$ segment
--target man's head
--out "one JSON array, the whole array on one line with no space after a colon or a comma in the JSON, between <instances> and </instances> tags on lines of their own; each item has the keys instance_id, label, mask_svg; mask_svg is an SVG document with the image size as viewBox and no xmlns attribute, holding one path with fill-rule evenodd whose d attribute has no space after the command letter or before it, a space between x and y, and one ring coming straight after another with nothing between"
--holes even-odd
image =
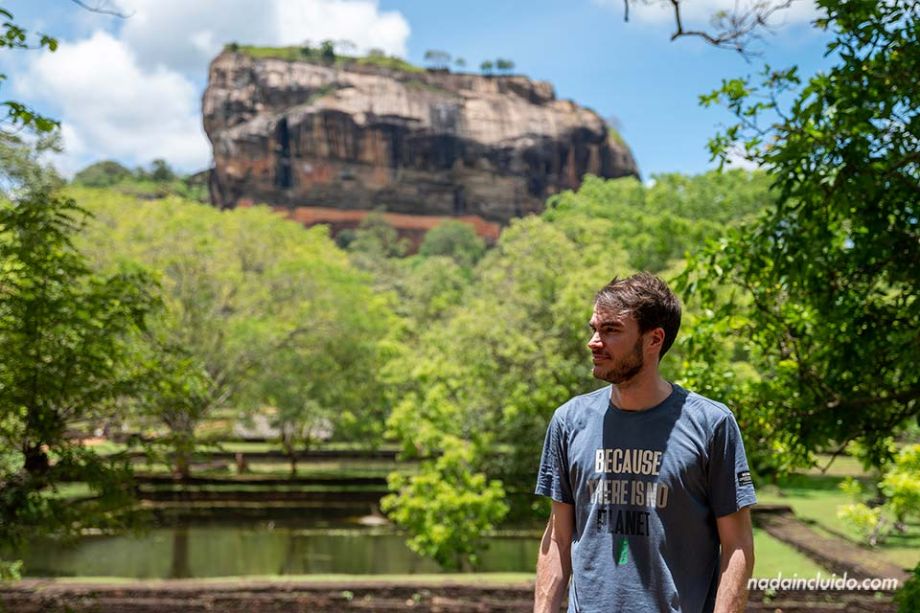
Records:
<instances>
[{"instance_id":1,"label":"man's head","mask_svg":"<svg viewBox=\"0 0 920 613\"><path fill-rule=\"evenodd\" d=\"M680 325L681 311L679 300L662 280L648 273L640 273L624 279L615 278L597 293L591 323L594 332L588 344L594 359L594 376L601 379L617 384L630 380L643 370L647 360L657 364L673 344Z\"/></svg>"}]
</instances>

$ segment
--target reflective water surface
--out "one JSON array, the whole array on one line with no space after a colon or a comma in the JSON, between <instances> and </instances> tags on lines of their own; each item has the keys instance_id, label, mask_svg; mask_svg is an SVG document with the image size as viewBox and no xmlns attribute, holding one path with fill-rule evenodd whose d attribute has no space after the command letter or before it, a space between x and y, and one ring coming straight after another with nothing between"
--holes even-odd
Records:
<instances>
[{"instance_id":1,"label":"reflective water surface","mask_svg":"<svg viewBox=\"0 0 920 613\"><path fill-rule=\"evenodd\" d=\"M442 572L438 565L413 553L404 543L404 536L387 529L373 528L310 528L291 526L276 526L271 522L254 522L240 525L209 525L157 528L139 536L86 536L70 546L47 540L36 540L18 553L25 563L25 576L107 576L137 578L175 578L262 575L425 573ZM482 557L479 572L531 572L535 569L538 538L495 537Z\"/></svg>"}]
</instances>

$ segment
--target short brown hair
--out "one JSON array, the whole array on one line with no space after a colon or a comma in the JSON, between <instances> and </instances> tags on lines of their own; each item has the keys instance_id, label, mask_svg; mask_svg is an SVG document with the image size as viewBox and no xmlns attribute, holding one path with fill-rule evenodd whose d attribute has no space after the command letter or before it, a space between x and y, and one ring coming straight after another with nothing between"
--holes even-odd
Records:
<instances>
[{"instance_id":1,"label":"short brown hair","mask_svg":"<svg viewBox=\"0 0 920 613\"><path fill-rule=\"evenodd\" d=\"M679 330L681 318L681 302L662 279L648 272L641 272L624 279L615 277L596 294L594 303L606 308L628 311L634 315L641 334L659 327L663 329L665 334L659 360L663 357L673 344Z\"/></svg>"}]
</instances>

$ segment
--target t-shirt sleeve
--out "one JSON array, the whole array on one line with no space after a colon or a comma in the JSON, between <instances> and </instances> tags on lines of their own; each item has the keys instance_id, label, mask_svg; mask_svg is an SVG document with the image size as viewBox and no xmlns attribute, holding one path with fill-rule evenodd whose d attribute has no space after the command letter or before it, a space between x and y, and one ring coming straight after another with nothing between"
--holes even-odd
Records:
<instances>
[{"instance_id":1,"label":"t-shirt sleeve","mask_svg":"<svg viewBox=\"0 0 920 613\"><path fill-rule=\"evenodd\" d=\"M728 515L757 502L750 472L739 427L733 415L731 413L716 426L711 442L708 473L710 502L716 517Z\"/></svg>"},{"instance_id":2,"label":"t-shirt sleeve","mask_svg":"<svg viewBox=\"0 0 920 613\"><path fill-rule=\"evenodd\" d=\"M564 424L557 411L553 416L547 429L541 459L535 492L536 494L546 496L558 502L574 504L570 486L566 436Z\"/></svg>"}]
</instances>

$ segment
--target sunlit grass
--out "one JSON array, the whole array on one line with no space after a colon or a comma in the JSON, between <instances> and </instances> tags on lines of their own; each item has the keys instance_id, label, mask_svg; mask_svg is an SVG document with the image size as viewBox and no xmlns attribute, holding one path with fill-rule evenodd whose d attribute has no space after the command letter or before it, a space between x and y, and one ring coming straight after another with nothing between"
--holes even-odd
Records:
<instances>
[{"instance_id":1,"label":"sunlit grass","mask_svg":"<svg viewBox=\"0 0 920 613\"><path fill-rule=\"evenodd\" d=\"M754 528L755 556L755 566L753 576L758 577L775 577L780 571L784 577L790 577L796 574L800 577L815 576L818 571L827 572L825 569L787 544L773 537L761 529Z\"/></svg>"},{"instance_id":2,"label":"sunlit grass","mask_svg":"<svg viewBox=\"0 0 920 613\"><path fill-rule=\"evenodd\" d=\"M836 538L844 538L854 543L863 545L869 555L877 554L908 570L920 563L920 523L908 524L906 534L894 534L874 548L862 544L859 534L838 517L837 510L840 506L850 503L852 499L840 489L839 485L844 479L844 475L816 474L794 474L775 485L769 485L759 488L757 494L759 502L763 504L781 504L790 506L797 517L829 536ZM872 482L860 467L858 471L850 474L868 483Z\"/></svg>"}]
</instances>

